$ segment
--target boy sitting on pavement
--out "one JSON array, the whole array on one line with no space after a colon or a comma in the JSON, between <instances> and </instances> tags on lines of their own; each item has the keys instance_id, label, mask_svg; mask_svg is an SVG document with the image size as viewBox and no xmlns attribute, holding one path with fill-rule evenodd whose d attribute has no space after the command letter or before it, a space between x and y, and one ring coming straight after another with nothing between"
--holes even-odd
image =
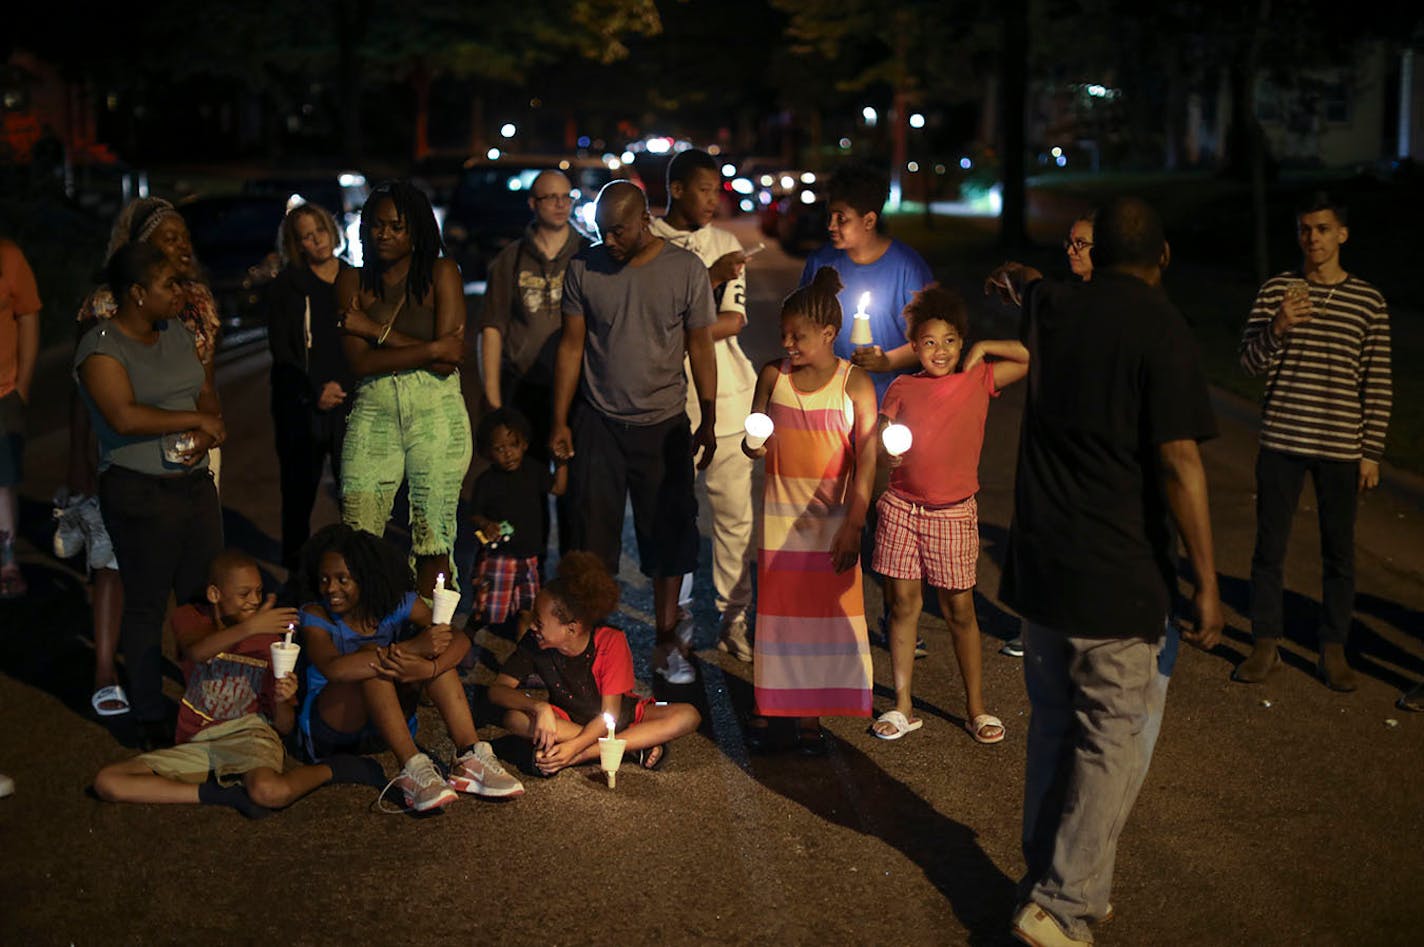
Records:
<instances>
[{"instance_id":1,"label":"boy sitting on pavement","mask_svg":"<svg viewBox=\"0 0 1424 947\"><path fill-rule=\"evenodd\" d=\"M330 757L323 764L285 769L284 737L295 724L296 674L273 678L269 648L299 620L296 608L276 608L272 594L263 599L261 574L254 559L239 551L227 550L217 556L210 567L206 603L185 605L174 612L173 626L188 686L179 711L175 746L107 766L95 777L94 790L99 797L110 802L187 803L231 806L251 818L261 818L331 781L382 785L384 776L374 760L351 756Z\"/></svg>"}]
</instances>

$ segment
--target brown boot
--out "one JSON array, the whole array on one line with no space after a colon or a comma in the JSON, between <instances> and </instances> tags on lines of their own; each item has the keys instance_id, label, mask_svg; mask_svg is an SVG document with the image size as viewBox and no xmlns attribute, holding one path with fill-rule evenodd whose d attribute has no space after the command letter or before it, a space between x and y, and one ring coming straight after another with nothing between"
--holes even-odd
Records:
<instances>
[{"instance_id":1,"label":"brown boot","mask_svg":"<svg viewBox=\"0 0 1424 947\"><path fill-rule=\"evenodd\" d=\"M1251 654L1237 666L1231 676L1234 681L1253 684L1264 682L1268 676L1280 663L1277 640L1272 638L1260 638L1255 641Z\"/></svg>"},{"instance_id":2,"label":"brown boot","mask_svg":"<svg viewBox=\"0 0 1424 947\"><path fill-rule=\"evenodd\" d=\"M1349 667L1342 643L1321 644L1318 669L1323 681L1333 690L1343 692L1352 692L1358 687L1358 675Z\"/></svg>"}]
</instances>

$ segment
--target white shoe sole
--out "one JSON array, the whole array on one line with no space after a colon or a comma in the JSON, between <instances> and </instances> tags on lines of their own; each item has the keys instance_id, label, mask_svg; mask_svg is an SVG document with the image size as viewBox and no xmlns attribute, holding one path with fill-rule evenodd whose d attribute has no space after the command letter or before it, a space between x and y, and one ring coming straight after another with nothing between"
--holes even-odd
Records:
<instances>
[{"instance_id":1,"label":"white shoe sole","mask_svg":"<svg viewBox=\"0 0 1424 947\"><path fill-rule=\"evenodd\" d=\"M452 789L462 793L489 798L510 798L521 796L525 791L523 786L519 785L503 790L493 790L486 787L483 782L471 779L456 777L450 777L448 782Z\"/></svg>"}]
</instances>

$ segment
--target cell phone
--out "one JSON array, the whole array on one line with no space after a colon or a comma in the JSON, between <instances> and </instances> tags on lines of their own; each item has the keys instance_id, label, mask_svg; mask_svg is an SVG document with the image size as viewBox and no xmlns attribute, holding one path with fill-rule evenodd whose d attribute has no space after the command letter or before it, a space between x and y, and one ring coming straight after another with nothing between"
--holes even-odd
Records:
<instances>
[{"instance_id":1,"label":"cell phone","mask_svg":"<svg viewBox=\"0 0 1424 947\"><path fill-rule=\"evenodd\" d=\"M766 248L765 242L759 242L750 248L746 248L743 252L744 259L748 259Z\"/></svg>"}]
</instances>

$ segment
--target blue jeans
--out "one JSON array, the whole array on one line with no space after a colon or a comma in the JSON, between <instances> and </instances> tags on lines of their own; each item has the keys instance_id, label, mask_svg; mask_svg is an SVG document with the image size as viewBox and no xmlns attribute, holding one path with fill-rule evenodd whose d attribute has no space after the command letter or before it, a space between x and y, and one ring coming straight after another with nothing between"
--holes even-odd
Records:
<instances>
[{"instance_id":1,"label":"blue jeans","mask_svg":"<svg viewBox=\"0 0 1424 947\"><path fill-rule=\"evenodd\" d=\"M1025 681L1032 708L1028 740L1022 845L1027 871L1020 885L1020 898L1043 907L1072 938L1092 941L1089 924L1107 913L1117 841L1146 775L1165 700L1167 682L1158 665L1162 644L1139 639L1099 639L1068 636L1028 621L1023 628Z\"/></svg>"}]
</instances>

